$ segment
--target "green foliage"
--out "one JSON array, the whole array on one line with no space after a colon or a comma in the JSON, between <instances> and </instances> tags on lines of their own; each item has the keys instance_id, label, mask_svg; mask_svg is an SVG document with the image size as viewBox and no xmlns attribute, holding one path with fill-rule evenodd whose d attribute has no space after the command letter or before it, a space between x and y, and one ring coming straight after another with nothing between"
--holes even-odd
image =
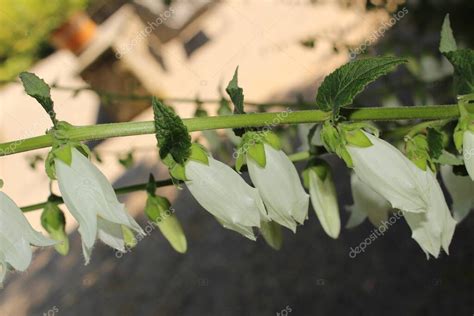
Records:
<instances>
[{"instance_id":1,"label":"green foliage","mask_svg":"<svg viewBox=\"0 0 474 316\"><path fill-rule=\"evenodd\" d=\"M437 129L435 128L428 128L427 133L427 141L429 149L429 154L431 158L436 160L440 157L443 152L444 147L443 144L443 133Z\"/></svg>"},{"instance_id":2,"label":"green foliage","mask_svg":"<svg viewBox=\"0 0 474 316\"><path fill-rule=\"evenodd\" d=\"M397 66L406 62L406 60L388 56L386 57L377 57L357 60L348 63L340 67L326 77L318 90L316 101L318 107L325 112L333 111L334 118L338 116L340 108L351 104L357 94L361 92L369 84L381 76L391 72Z\"/></svg>"},{"instance_id":3,"label":"green foliage","mask_svg":"<svg viewBox=\"0 0 474 316\"><path fill-rule=\"evenodd\" d=\"M242 88L238 86L238 66L235 71L232 79L229 83L226 89L226 91L231 99L234 105L234 113L237 114L243 114L245 113L244 108L244 99L243 90Z\"/></svg>"},{"instance_id":4,"label":"green foliage","mask_svg":"<svg viewBox=\"0 0 474 316\"><path fill-rule=\"evenodd\" d=\"M453 66L454 68L454 80L455 94L460 95L474 93L474 51L469 49L463 49L461 50L452 51L444 54Z\"/></svg>"},{"instance_id":5,"label":"green foliage","mask_svg":"<svg viewBox=\"0 0 474 316\"><path fill-rule=\"evenodd\" d=\"M154 119L156 132L155 133L158 144L160 148L160 155L161 159L165 159L169 153L177 163L182 164L188 159L191 153L191 139L186 127L180 118L168 107L163 104L154 97L152 100L152 105L154 113Z\"/></svg>"},{"instance_id":6,"label":"green foliage","mask_svg":"<svg viewBox=\"0 0 474 316\"><path fill-rule=\"evenodd\" d=\"M454 68L454 86L456 95L462 95L474 93L474 51L469 49L458 49L450 24L449 15L446 15L441 30L441 37L439 49L442 54L450 61Z\"/></svg>"},{"instance_id":7,"label":"green foliage","mask_svg":"<svg viewBox=\"0 0 474 316\"><path fill-rule=\"evenodd\" d=\"M244 107L244 98L243 89L238 86L238 66L234 73L232 80L228 84L226 91L234 105L234 109L233 114L245 114ZM237 128L233 130L236 136L241 136L245 133L245 129L241 128Z\"/></svg>"},{"instance_id":8,"label":"green foliage","mask_svg":"<svg viewBox=\"0 0 474 316\"><path fill-rule=\"evenodd\" d=\"M450 24L449 14L447 14L444 20L442 27L441 33L441 37L439 49L441 53L444 53L457 50L457 45Z\"/></svg>"},{"instance_id":9,"label":"green foliage","mask_svg":"<svg viewBox=\"0 0 474 316\"><path fill-rule=\"evenodd\" d=\"M37 100L50 117L54 125L56 126L58 122L56 118L56 114L54 111L54 103L51 97L50 92L50 87L45 81L34 74L26 72L22 72L20 75L20 78L23 84L26 93Z\"/></svg>"},{"instance_id":10,"label":"green foliage","mask_svg":"<svg viewBox=\"0 0 474 316\"><path fill-rule=\"evenodd\" d=\"M69 0L53 1L31 0L0 0L0 80L10 80L18 76L20 72L28 69L37 58L46 45L50 33L59 26L75 11L85 8L88 0Z\"/></svg>"}]
</instances>

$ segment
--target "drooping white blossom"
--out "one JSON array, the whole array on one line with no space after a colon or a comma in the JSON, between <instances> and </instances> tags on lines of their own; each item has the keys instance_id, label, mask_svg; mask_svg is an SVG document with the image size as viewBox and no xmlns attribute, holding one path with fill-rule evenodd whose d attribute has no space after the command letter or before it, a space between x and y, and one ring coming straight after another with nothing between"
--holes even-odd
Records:
<instances>
[{"instance_id":1,"label":"drooping white blossom","mask_svg":"<svg viewBox=\"0 0 474 316\"><path fill-rule=\"evenodd\" d=\"M2 192L0 192L0 283L2 283L9 265L19 271L25 271L30 264L32 257L32 251L30 245L39 246L51 246L58 242L45 237L40 233L33 229L22 212L12 199Z\"/></svg>"},{"instance_id":2,"label":"drooping white blossom","mask_svg":"<svg viewBox=\"0 0 474 316\"><path fill-rule=\"evenodd\" d=\"M470 130L466 130L463 135L463 155L465 166L472 181L474 181L474 132Z\"/></svg>"},{"instance_id":3,"label":"drooping white blossom","mask_svg":"<svg viewBox=\"0 0 474 316\"><path fill-rule=\"evenodd\" d=\"M382 223L388 219L388 213L392 208L389 202L379 194L373 190L359 179L359 177L355 174L351 174L351 186L353 201L353 205L346 207L347 210L350 211L350 217L346 225L346 228L351 228L360 224L368 217L370 221L374 226L379 227Z\"/></svg>"},{"instance_id":4,"label":"drooping white blossom","mask_svg":"<svg viewBox=\"0 0 474 316\"><path fill-rule=\"evenodd\" d=\"M390 202L393 208L397 208L403 211L404 216L412 231L412 238L416 240L425 253L438 257L441 247L448 253L456 223L451 215L440 186L434 173L428 168L424 171L419 168L394 147L388 143L368 133L364 133L373 145L368 147L358 147L348 144L347 149L352 158L355 172L361 181Z\"/></svg>"},{"instance_id":5,"label":"drooping white blossom","mask_svg":"<svg viewBox=\"0 0 474 316\"><path fill-rule=\"evenodd\" d=\"M317 166L321 168L327 168L323 175L323 180L318 174L315 168L310 168L308 171L309 189L312 205L325 232L331 237L335 239L339 236L341 226L340 221L339 209L335 187L329 168L325 166Z\"/></svg>"},{"instance_id":6,"label":"drooping white blossom","mask_svg":"<svg viewBox=\"0 0 474 316\"><path fill-rule=\"evenodd\" d=\"M406 220L412 231L412 238L416 240L420 246L425 252L428 258L430 254L437 258L442 247L447 254L449 254L449 246L451 242L457 222L453 218L448 207L441 188L434 173L428 168L423 174L420 180L424 187L428 196L426 211L422 213L403 212Z\"/></svg>"},{"instance_id":7,"label":"drooping white blossom","mask_svg":"<svg viewBox=\"0 0 474 316\"><path fill-rule=\"evenodd\" d=\"M309 196L304 190L297 171L294 165L283 151L277 150L265 142L264 147L266 163L263 168L247 154L247 164L250 177L253 183L258 190L264 202L270 218L281 225L286 227L295 232L297 223L303 224L307 216L309 204Z\"/></svg>"},{"instance_id":8,"label":"drooping white blossom","mask_svg":"<svg viewBox=\"0 0 474 316\"><path fill-rule=\"evenodd\" d=\"M200 205L217 218L220 223L225 227L238 232L250 239L256 240L251 227L260 227L261 220L266 217L266 213L264 205L257 189L253 188L245 182L239 174L230 167L223 163L209 156L207 164L200 161L190 160L185 164L186 184L191 193L196 199Z\"/></svg>"},{"instance_id":9,"label":"drooping white blossom","mask_svg":"<svg viewBox=\"0 0 474 316\"><path fill-rule=\"evenodd\" d=\"M396 148L387 142L368 133L364 132L373 145L369 147L360 147L349 145L346 147L352 159L354 166L354 170L360 180L391 203L392 207L409 212L424 212L426 208L427 195L425 189L420 183L419 177L424 172L418 168Z\"/></svg>"},{"instance_id":10,"label":"drooping white blossom","mask_svg":"<svg viewBox=\"0 0 474 316\"><path fill-rule=\"evenodd\" d=\"M72 160L70 166L59 159L55 159L56 173L60 190L65 203L71 213L79 223L79 229L82 239L82 246L86 264L89 262L91 252L97 238L98 238L108 245L120 251L125 251L125 245L123 233L121 224L143 235L143 231L133 218L128 214L124 204L120 203L111 185L107 179L95 165L75 148L72 148Z\"/></svg>"},{"instance_id":11,"label":"drooping white blossom","mask_svg":"<svg viewBox=\"0 0 474 316\"><path fill-rule=\"evenodd\" d=\"M469 176L462 176L454 174L451 166L443 165L441 168L441 173L443 181L451 197L453 203L452 204L453 218L459 223L469 214L470 210L474 209L474 181L471 180Z\"/></svg>"}]
</instances>

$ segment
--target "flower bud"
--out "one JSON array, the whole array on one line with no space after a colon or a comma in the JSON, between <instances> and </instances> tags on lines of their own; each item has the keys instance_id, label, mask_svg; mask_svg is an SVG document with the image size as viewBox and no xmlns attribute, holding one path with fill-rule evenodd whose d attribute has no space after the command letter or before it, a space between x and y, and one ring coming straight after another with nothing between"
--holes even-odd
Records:
<instances>
[{"instance_id":1,"label":"flower bud","mask_svg":"<svg viewBox=\"0 0 474 316\"><path fill-rule=\"evenodd\" d=\"M341 224L340 221L339 209L335 187L332 177L332 173L329 165L324 160L317 160L311 164L311 166L304 171L303 176L305 185L309 190L312 204L318 218L325 232L331 237L335 239L339 236Z\"/></svg>"},{"instance_id":2,"label":"flower bud","mask_svg":"<svg viewBox=\"0 0 474 316\"><path fill-rule=\"evenodd\" d=\"M68 254L69 250L69 239L67 234L65 230L65 217L63 213L60 209L56 204L52 202L48 202L45 206L41 215L41 223L43 227L49 234L53 239L60 242L54 246L57 252L64 256Z\"/></svg>"},{"instance_id":3,"label":"flower bud","mask_svg":"<svg viewBox=\"0 0 474 316\"><path fill-rule=\"evenodd\" d=\"M181 253L185 253L187 249L187 241L181 225L179 221L173 212L173 210L170 206L170 202L166 198L149 194L146 204L145 213L149 220L153 222L160 230L163 235L177 252Z\"/></svg>"}]
</instances>

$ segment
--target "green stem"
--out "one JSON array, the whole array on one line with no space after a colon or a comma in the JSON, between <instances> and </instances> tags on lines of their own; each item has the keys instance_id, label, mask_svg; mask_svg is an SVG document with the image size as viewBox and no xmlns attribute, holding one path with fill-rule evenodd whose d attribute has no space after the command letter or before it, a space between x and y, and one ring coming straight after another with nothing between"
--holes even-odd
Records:
<instances>
[{"instance_id":1,"label":"green stem","mask_svg":"<svg viewBox=\"0 0 474 316\"><path fill-rule=\"evenodd\" d=\"M241 115L236 115L190 118L182 120L190 132L215 129L220 129L246 127L273 126L284 124L315 123L327 120L332 112L324 112L319 110L299 111L288 111L279 112L253 113ZM451 119L459 117L459 108L455 105L438 105L434 106L399 107L395 108L344 108L340 114L352 121L376 120L381 121L416 119ZM67 136L73 141L86 141L116 137L149 134L155 133L153 120L144 122L135 122L115 123L76 127L67 132ZM0 144L0 156L8 155L52 146L52 136L44 135ZM465 106L470 112L474 112L474 103Z\"/></svg>"},{"instance_id":2,"label":"green stem","mask_svg":"<svg viewBox=\"0 0 474 316\"><path fill-rule=\"evenodd\" d=\"M30 205L20 208L24 213L40 209L43 209L48 202L52 202L58 204L63 204L64 202L62 198L56 195L55 198L48 201ZM117 195L125 194L137 191L146 190L148 182L127 186L115 189L114 190ZM302 152L298 152L288 156L291 161L294 162L302 161L308 159L310 155L308 151L304 151ZM170 178L165 180L160 180L155 182L156 187L162 187L166 186L173 185L173 182Z\"/></svg>"}]
</instances>

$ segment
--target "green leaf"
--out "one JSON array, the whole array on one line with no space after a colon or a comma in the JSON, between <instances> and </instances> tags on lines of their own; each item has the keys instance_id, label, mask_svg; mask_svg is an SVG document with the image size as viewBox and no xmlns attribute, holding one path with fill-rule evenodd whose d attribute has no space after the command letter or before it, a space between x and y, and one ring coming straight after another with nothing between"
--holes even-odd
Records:
<instances>
[{"instance_id":1,"label":"green leaf","mask_svg":"<svg viewBox=\"0 0 474 316\"><path fill-rule=\"evenodd\" d=\"M457 50L457 46L450 23L449 15L448 13L445 17L442 27L441 32L441 37L440 41L439 50L442 53L446 53L451 51L455 51Z\"/></svg>"},{"instance_id":2,"label":"green leaf","mask_svg":"<svg viewBox=\"0 0 474 316\"><path fill-rule=\"evenodd\" d=\"M362 91L367 85L375 80L379 77L388 73L393 70L396 66L406 62L406 60L388 56L386 57L377 57L357 60L348 63L340 67L326 77L318 90L316 101L318 107L322 110L327 112L332 111L334 118L338 116L340 108L351 104L356 95Z\"/></svg>"},{"instance_id":3,"label":"green leaf","mask_svg":"<svg viewBox=\"0 0 474 316\"><path fill-rule=\"evenodd\" d=\"M441 154L435 161L436 162L440 164L447 165L459 166L464 164L462 159L451 153L447 151L443 150Z\"/></svg>"},{"instance_id":4,"label":"green leaf","mask_svg":"<svg viewBox=\"0 0 474 316\"><path fill-rule=\"evenodd\" d=\"M191 148L191 152L190 159L200 162L206 165L209 165L209 159L207 151L199 144L195 143L193 143Z\"/></svg>"},{"instance_id":5,"label":"green leaf","mask_svg":"<svg viewBox=\"0 0 474 316\"><path fill-rule=\"evenodd\" d=\"M280 150L281 148L281 142L279 138L275 133L271 132L264 132L264 141L271 146L276 150Z\"/></svg>"},{"instance_id":6,"label":"green leaf","mask_svg":"<svg viewBox=\"0 0 474 316\"><path fill-rule=\"evenodd\" d=\"M152 105L154 113L154 118L157 142L160 149L159 152L162 160L170 154L175 161L182 164L188 159L191 153L191 140L186 127L180 118L171 109L164 105L153 96Z\"/></svg>"},{"instance_id":7,"label":"green leaf","mask_svg":"<svg viewBox=\"0 0 474 316\"><path fill-rule=\"evenodd\" d=\"M244 99L243 90L242 88L238 86L238 66L235 71L232 79L228 84L226 91L230 97L234 105L234 113L237 114L243 114L245 113L244 108Z\"/></svg>"},{"instance_id":8,"label":"green leaf","mask_svg":"<svg viewBox=\"0 0 474 316\"><path fill-rule=\"evenodd\" d=\"M51 97L50 92L50 87L44 81L33 73L25 72L20 73L20 78L23 84L26 93L37 100L50 117L55 127L58 122L56 118L56 114L53 107L54 103Z\"/></svg>"},{"instance_id":9,"label":"green leaf","mask_svg":"<svg viewBox=\"0 0 474 316\"><path fill-rule=\"evenodd\" d=\"M66 145L54 150L54 156L62 161L66 164L70 166L72 162L72 148L70 144L66 144Z\"/></svg>"},{"instance_id":10,"label":"green leaf","mask_svg":"<svg viewBox=\"0 0 474 316\"><path fill-rule=\"evenodd\" d=\"M234 114L245 114L244 107L244 100L243 89L238 86L238 66L235 71L232 80L228 84L226 91L234 105ZM245 129L241 128L234 128L233 130L236 136L241 136L245 133Z\"/></svg>"},{"instance_id":11,"label":"green leaf","mask_svg":"<svg viewBox=\"0 0 474 316\"><path fill-rule=\"evenodd\" d=\"M344 131L344 137L347 142L348 143L355 146L360 147L368 147L372 146L372 144L368 137L359 129L355 129L355 130Z\"/></svg>"},{"instance_id":12,"label":"green leaf","mask_svg":"<svg viewBox=\"0 0 474 316\"><path fill-rule=\"evenodd\" d=\"M444 53L445 57L450 61L454 68L454 81L455 93L458 95L463 95L467 94L474 93L474 51L469 49L464 49L460 50L452 51Z\"/></svg>"},{"instance_id":13,"label":"green leaf","mask_svg":"<svg viewBox=\"0 0 474 316\"><path fill-rule=\"evenodd\" d=\"M429 154L431 158L436 159L440 157L440 156L443 152L444 147L443 142L443 134L442 132L435 128L428 128L427 139L429 150Z\"/></svg>"}]
</instances>

